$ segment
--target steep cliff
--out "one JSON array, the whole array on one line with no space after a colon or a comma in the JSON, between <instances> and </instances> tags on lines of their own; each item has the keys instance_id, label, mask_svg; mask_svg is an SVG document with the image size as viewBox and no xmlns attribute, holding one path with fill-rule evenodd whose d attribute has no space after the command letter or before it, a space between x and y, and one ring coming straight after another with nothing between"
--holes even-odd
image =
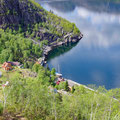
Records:
<instances>
[{"instance_id":1,"label":"steep cliff","mask_svg":"<svg viewBox=\"0 0 120 120\"><path fill-rule=\"evenodd\" d=\"M55 15L51 12L49 12L43 9L39 4L32 0L3 0L1 1L0 2L0 28L6 30L7 28L17 31L17 33L23 33L24 35L24 37L29 37L39 42L44 40L48 40L48 43L51 44L56 44L59 42L69 42L73 41L74 42L80 40L82 36L80 32L73 22L72 24L66 20Z\"/></svg>"},{"instance_id":2,"label":"steep cliff","mask_svg":"<svg viewBox=\"0 0 120 120\"><path fill-rule=\"evenodd\" d=\"M32 66L31 61L32 63L34 62L40 57L48 55L49 51L51 51L53 47L59 46L65 44L65 43L78 42L82 37L82 35L78 28L76 27L74 23L70 23L70 22L62 18L55 15L51 12L49 12L45 10L37 3L33 0L1 0L0 3L0 63L2 63L6 61L19 61L23 63L25 63L25 67ZM26 62L27 63L29 64L27 66Z\"/></svg>"},{"instance_id":3,"label":"steep cliff","mask_svg":"<svg viewBox=\"0 0 120 120\"><path fill-rule=\"evenodd\" d=\"M30 1L26 0L3 0L1 1L0 2L0 26L2 26L2 28L13 26L24 25L24 27L28 25L28 24L32 24L41 22L45 21L45 19L43 15L41 15L45 13L43 9L41 7L41 9L31 3Z\"/></svg>"}]
</instances>

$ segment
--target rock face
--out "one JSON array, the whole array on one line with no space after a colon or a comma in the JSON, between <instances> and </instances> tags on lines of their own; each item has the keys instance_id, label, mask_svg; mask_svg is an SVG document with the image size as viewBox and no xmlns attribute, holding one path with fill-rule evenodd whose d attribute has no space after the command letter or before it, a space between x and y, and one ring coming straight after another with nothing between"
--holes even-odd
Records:
<instances>
[{"instance_id":1,"label":"rock face","mask_svg":"<svg viewBox=\"0 0 120 120\"><path fill-rule=\"evenodd\" d=\"M8 25L6 26L7 28L9 24L9 26L12 24L17 25L21 24L25 25L41 22L45 20L41 14L39 13L42 12L43 12L41 8L41 12L40 9L39 11L37 7L33 8L34 6L27 0L2 0L0 3L0 26L3 27L5 27L1 25Z\"/></svg>"},{"instance_id":2,"label":"rock face","mask_svg":"<svg viewBox=\"0 0 120 120\"><path fill-rule=\"evenodd\" d=\"M56 16L52 13L46 11L38 4L33 1L35 0L1 0L0 3L0 28L7 30L6 29L8 28L13 30L11 31L18 30L19 32L20 25L22 30L23 28L24 37L29 37L32 39L38 40L38 42L40 42L44 40L48 40L49 45L52 46L57 46L61 45L65 43L71 42L75 42L79 41L82 37L83 36L79 31L75 25L75 24L69 22L61 18ZM76 33L75 35L75 31L77 31ZM29 33L29 34L27 33L28 31ZM69 26L71 27L68 27Z\"/></svg>"}]
</instances>

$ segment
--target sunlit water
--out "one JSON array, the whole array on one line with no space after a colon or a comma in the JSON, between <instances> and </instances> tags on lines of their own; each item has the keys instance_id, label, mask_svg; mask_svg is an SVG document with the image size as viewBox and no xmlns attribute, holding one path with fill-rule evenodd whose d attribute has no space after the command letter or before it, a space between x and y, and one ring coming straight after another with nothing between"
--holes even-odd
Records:
<instances>
[{"instance_id":1,"label":"sunlit water","mask_svg":"<svg viewBox=\"0 0 120 120\"><path fill-rule=\"evenodd\" d=\"M49 60L48 63L50 67L54 67L62 73L65 78L68 78L85 85L90 84L103 85L108 89L119 87L120 87L120 3L107 2L100 0L101 1L99 2L94 2L99 0L65 0L67 1L61 0L63 1L57 0L48 0L44 1L37 0L44 8L48 10L52 10L57 15L67 19L68 20L75 23L80 30L82 32L84 36L82 40L74 47L68 51L64 53Z\"/></svg>"}]
</instances>

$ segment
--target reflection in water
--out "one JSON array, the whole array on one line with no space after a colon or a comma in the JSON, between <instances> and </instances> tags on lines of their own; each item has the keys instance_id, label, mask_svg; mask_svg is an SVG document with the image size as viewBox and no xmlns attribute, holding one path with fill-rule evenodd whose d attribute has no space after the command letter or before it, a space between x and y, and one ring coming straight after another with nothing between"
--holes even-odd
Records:
<instances>
[{"instance_id":1,"label":"reflection in water","mask_svg":"<svg viewBox=\"0 0 120 120\"><path fill-rule=\"evenodd\" d=\"M89 47L99 47L108 48L113 46L116 45L120 44L119 36L120 36L119 32L120 26L120 15L117 15L117 16L113 14L101 13L94 13L83 8L77 8L76 11L77 14L78 12L78 18L80 21L81 22L76 22L83 32L84 32L86 40L87 40L87 42L83 42L84 46ZM87 27L84 26L86 25Z\"/></svg>"},{"instance_id":2,"label":"reflection in water","mask_svg":"<svg viewBox=\"0 0 120 120\"><path fill-rule=\"evenodd\" d=\"M64 12L70 12L74 10L75 8L75 6L72 1L67 2L69 1L59 1L57 2L50 2L49 5L54 8L58 7L57 8L57 10Z\"/></svg>"},{"instance_id":3,"label":"reflection in water","mask_svg":"<svg viewBox=\"0 0 120 120\"><path fill-rule=\"evenodd\" d=\"M118 14L120 13L120 1L116 0L35 0L38 2L42 4L44 3L47 4L58 11L67 12L73 11L75 8L76 7L83 7L87 9L92 11L96 11L100 13L100 12L104 12Z\"/></svg>"},{"instance_id":4,"label":"reflection in water","mask_svg":"<svg viewBox=\"0 0 120 120\"><path fill-rule=\"evenodd\" d=\"M54 58L58 56L63 55L69 51L78 44L76 43L67 43L69 44L65 44L61 46L55 48L49 53L48 57L48 61L49 61Z\"/></svg>"},{"instance_id":5,"label":"reflection in water","mask_svg":"<svg viewBox=\"0 0 120 120\"><path fill-rule=\"evenodd\" d=\"M46 3L42 2L42 5L45 9L54 11L54 13L72 22L74 22L84 35L83 39L80 41L78 45L68 52L65 53L59 56L55 56L55 57L49 60L49 66L57 68L59 63L61 71L61 72L64 76L65 77L73 80L78 82L82 84L89 84L104 85L108 89L113 88L120 87L120 35L119 30L120 32L120 2L117 3L115 0L66 0L64 3L64 0L62 2L58 1L48 0L53 2L51 2ZM62 4L65 3L64 5Z\"/></svg>"}]
</instances>

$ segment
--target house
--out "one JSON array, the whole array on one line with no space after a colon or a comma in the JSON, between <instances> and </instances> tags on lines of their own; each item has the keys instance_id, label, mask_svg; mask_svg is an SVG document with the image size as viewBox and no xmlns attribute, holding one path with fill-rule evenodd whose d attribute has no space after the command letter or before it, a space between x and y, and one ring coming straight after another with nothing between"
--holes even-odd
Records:
<instances>
[{"instance_id":1,"label":"house","mask_svg":"<svg viewBox=\"0 0 120 120\"><path fill-rule=\"evenodd\" d=\"M59 85L60 83L60 81L57 81L56 84Z\"/></svg>"},{"instance_id":2,"label":"house","mask_svg":"<svg viewBox=\"0 0 120 120\"><path fill-rule=\"evenodd\" d=\"M10 62L12 66L20 66L20 62Z\"/></svg>"},{"instance_id":3,"label":"house","mask_svg":"<svg viewBox=\"0 0 120 120\"><path fill-rule=\"evenodd\" d=\"M12 68L12 66L10 62L4 62L2 66L3 69L7 71L11 70Z\"/></svg>"},{"instance_id":4,"label":"house","mask_svg":"<svg viewBox=\"0 0 120 120\"><path fill-rule=\"evenodd\" d=\"M8 61L10 62L6 62L9 63L13 66L20 66L21 65L20 62L15 61L17 62L12 62Z\"/></svg>"},{"instance_id":5,"label":"house","mask_svg":"<svg viewBox=\"0 0 120 120\"><path fill-rule=\"evenodd\" d=\"M58 86L60 83L60 82L64 81L64 78L58 78L58 81L56 83Z\"/></svg>"}]
</instances>

